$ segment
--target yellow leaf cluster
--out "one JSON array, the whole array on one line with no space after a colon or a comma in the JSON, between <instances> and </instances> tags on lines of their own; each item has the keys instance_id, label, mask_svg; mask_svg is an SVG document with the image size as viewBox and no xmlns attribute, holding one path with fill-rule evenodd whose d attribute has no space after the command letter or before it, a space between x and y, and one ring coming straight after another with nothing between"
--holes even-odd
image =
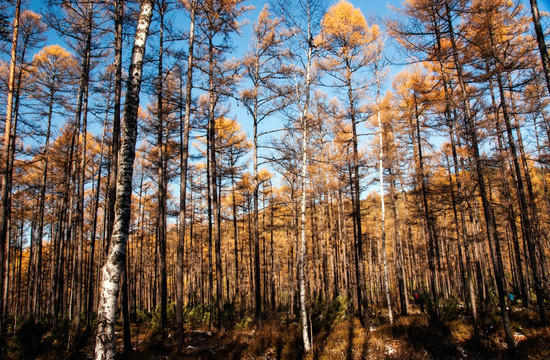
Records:
<instances>
[{"instance_id":1,"label":"yellow leaf cluster","mask_svg":"<svg viewBox=\"0 0 550 360\"><path fill-rule=\"evenodd\" d=\"M379 28L375 25L370 29L366 20L360 9L354 8L352 4L345 0L342 0L331 7L324 16L321 25L321 33L316 40L316 44L326 47L340 47L343 53L347 53L351 49L363 46L373 41L379 35Z\"/></svg>"}]
</instances>

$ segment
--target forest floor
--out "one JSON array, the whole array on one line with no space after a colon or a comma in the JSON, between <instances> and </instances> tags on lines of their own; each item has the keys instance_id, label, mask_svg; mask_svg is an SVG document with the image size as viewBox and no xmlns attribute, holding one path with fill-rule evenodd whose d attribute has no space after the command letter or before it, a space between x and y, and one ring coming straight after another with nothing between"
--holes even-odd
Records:
<instances>
[{"instance_id":1,"label":"forest floor","mask_svg":"<svg viewBox=\"0 0 550 360\"><path fill-rule=\"evenodd\" d=\"M493 314L482 319L483 338L478 342L472 340L473 329L466 319L460 315L452 319L444 320L438 325L430 324L428 316L417 311L411 315L398 317L391 327L382 315L373 318L370 329L363 328L357 318L346 316L314 327L313 351L304 356L300 329L296 319L285 319L280 315L272 315L258 331L251 325L221 333L204 326L197 327L186 332L183 344L177 343L173 332L168 331L163 338L158 330L146 323L132 324L132 351L119 355L118 359L202 359L206 360L217 359L229 360L234 359L320 359L324 360L391 359L550 359L550 327L536 326L534 312L518 307L511 310L512 325L517 346L517 354L511 357L503 340L504 336L498 316ZM17 336L7 342L5 355L10 359L28 358L45 359L71 358L76 359L92 359L94 349L94 336L90 335L82 337L82 342L71 352L53 341L47 346L38 347L29 353L30 338L17 340ZM17 341L29 344L22 350L17 348ZM122 340L117 340L117 352L122 352Z\"/></svg>"}]
</instances>

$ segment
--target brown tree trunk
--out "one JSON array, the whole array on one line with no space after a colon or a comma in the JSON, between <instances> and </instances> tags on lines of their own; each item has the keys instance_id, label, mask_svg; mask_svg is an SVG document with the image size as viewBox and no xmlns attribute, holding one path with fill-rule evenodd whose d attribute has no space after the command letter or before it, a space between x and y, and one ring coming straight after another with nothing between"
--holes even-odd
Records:
<instances>
[{"instance_id":1,"label":"brown tree trunk","mask_svg":"<svg viewBox=\"0 0 550 360\"><path fill-rule=\"evenodd\" d=\"M495 279L497 286L497 290L506 339L509 348L513 353L515 350L515 344L510 325L509 315L506 305L504 285L504 271L500 249L500 241L498 235L492 207L490 203L485 181L485 176L483 167L481 160L477 135L470 108L469 100L467 97L466 87L463 75L457 48L449 4L445 2L445 21L447 22L451 43L453 60L457 73L461 101L464 106L466 126L466 132L469 138L473 152L475 171L485 219L486 223L486 228L491 257L495 272Z\"/></svg>"},{"instance_id":2,"label":"brown tree trunk","mask_svg":"<svg viewBox=\"0 0 550 360\"><path fill-rule=\"evenodd\" d=\"M538 46L540 52L542 64L548 91L550 94L550 59L545 41L545 35L540 22L540 17L537 0L530 0L530 4L532 15L533 22L535 30Z\"/></svg>"},{"instance_id":3,"label":"brown tree trunk","mask_svg":"<svg viewBox=\"0 0 550 360\"><path fill-rule=\"evenodd\" d=\"M183 127L180 123L180 196L179 221L179 235L177 249L177 262L178 260L176 279L176 326L180 341L183 341L183 303L184 293L183 284L184 280L183 276L184 272L184 249L186 225L186 208L188 160L188 148L190 125L190 120L192 93L193 65L194 57L194 38L195 16L195 0L190 2L190 19L187 68L185 92L185 108L184 112Z\"/></svg>"},{"instance_id":4,"label":"brown tree trunk","mask_svg":"<svg viewBox=\"0 0 550 360\"><path fill-rule=\"evenodd\" d=\"M4 290L6 284L4 283L5 259L5 251L8 235L8 230L11 214L11 183L10 164L13 151L10 152L12 140L12 127L13 103L15 79L16 58L20 16L21 0L17 0L15 10L15 14L13 26L11 54L8 82L8 92L6 112L6 119L4 131L4 148L1 161L2 179L1 178L2 189L0 201L0 336L2 336L4 328L3 320L5 313Z\"/></svg>"}]
</instances>

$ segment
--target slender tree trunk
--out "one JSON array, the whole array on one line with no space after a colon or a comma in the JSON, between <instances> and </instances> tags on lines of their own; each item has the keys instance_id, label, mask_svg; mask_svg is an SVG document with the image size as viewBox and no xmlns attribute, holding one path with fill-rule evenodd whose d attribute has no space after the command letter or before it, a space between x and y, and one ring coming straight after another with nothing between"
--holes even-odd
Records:
<instances>
[{"instance_id":1,"label":"slender tree trunk","mask_svg":"<svg viewBox=\"0 0 550 360\"><path fill-rule=\"evenodd\" d=\"M115 354L114 339L114 327L116 319L116 303L118 294L120 274L123 266L128 236L131 211L132 178L137 134L137 118L139 103L139 97L142 73L143 59L145 52L145 45L153 10L153 0L141 0L140 12L136 29L128 80L124 119L122 123L120 160L119 161L120 168L117 177L117 197L115 205L115 219L112 238L107 259L102 271L102 276L98 317L98 329L96 341L95 356L97 360L113 359Z\"/></svg>"},{"instance_id":2,"label":"slender tree trunk","mask_svg":"<svg viewBox=\"0 0 550 360\"><path fill-rule=\"evenodd\" d=\"M166 252L166 172L164 130L164 118L163 69L164 23L164 18L166 9L165 0L159 1L159 43L157 85L157 113L158 123L157 127L158 169L158 192L157 196L158 200L157 227L157 241L159 256L160 299L161 305L161 333L164 338L167 322L167 275Z\"/></svg>"},{"instance_id":3,"label":"slender tree trunk","mask_svg":"<svg viewBox=\"0 0 550 360\"><path fill-rule=\"evenodd\" d=\"M87 297L86 316L86 326L90 328L94 301L94 271L95 247L97 230L97 226L99 203L101 187L103 160L104 146L107 129L106 123L109 110L109 105L105 115L103 132L100 150L100 156L98 165L95 197L94 202L94 206L92 212L93 219L92 224L90 242L90 261L89 259L90 269L88 275L88 282L86 292ZM109 95L107 101L108 105L110 102L111 90L109 87Z\"/></svg>"},{"instance_id":4,"label":"slender tree trunk","mask_svg":"<svg viewBox=\"0 0 550 360\"><path fill-rule=\"evenodd\" d=\"M388 311L388 318L391 326L393 323L393 317L389 284L387 264L386 245L385 213L384 175L383 130L380 111L380 85L379 70L376 66L375 73L376 71L377 91L376 97L377 111L377 116L379 131L379 172L381 211L381 223L380 225L381 235L382 257L384 277L384 288Z\"/></svg>"},{"instance_id":5,"label":"slender tree trunk","mask_svg":"<svg viewBox=\"0 0 550 360\"><path fill-rule=\"evenodd\" d=\"M530 0L530 4L532 15L533 22L535 30L538 46L540 52L543 69L548 91L550 94L550 59L545 41L545 35L540 22L540 17L537 0Z\"/></svg>"},{"instance_id":6,"label":"slender tree trunk","mask_svg":"<svg viewBox=\"0 0 550 360\"><path fill-rule=\"evenodd\" d=\"M312 55L313 49L310 41L307 51L307 55L305 85L305 97L303 107L300 111L300 124L302 128L302 144L301 185L300 225L300 241L298 263L298 277L300 308L300 312L302 331L302 337L304 344L304 349L307 354L311 349L311 342L308 323L306 296L306 282L305 269L307 261L306 234L306 203L307 177L308 155L308 123L310 95L311 75ZM308 21L308 40L311 36L311 21ZM297 87L297 96L300 98Z\"/></svg>"},{"instance_id":7,"label":"slender tree trunk","mask_svg":"<svg viewBox=\"0 0 550 360\"><path fill-rule=\"evenodd\" d=\"M45 200L47 181L49 162L49 141L51 133L51 123L53 111L53 93L50 99L48 113L47 128L45 140L44 159L43 170L38 209L38 227L36 237L36 242L37 246L36 253L36 261L34 279L32 300L33 304L31 316L37 317L37 310L40 304L41 292L41 284L42 252L42 243L44 224Z\"/></svg>"},{"instance_id":8,"label":"slender tree trunk","mask_svg":"<svg viewBox=\"0 0 550 360\"><path fill-rule=\"evenodd\" d=\"M93 2L89 2L88 9L88 20L85 45L85 54L82 80L84 81L83 92L82 110L81 114L82 120L82 140L80 166L80 184L77 202L78 231L76 265L74 270L76 290L75 305L76 310L75 323L75 338L79 336L81 324L82 296L82 288L84 277L82 271L82 264L83 248L86 235L84 229L84 210L85 194L84 189L86 181L86 164L87 142L87 126L88 96L89 80L92 36Z\"/></svg>"},{"instance_id":9,"label":"slender tree trunk","mask_svg":"<svg viewBox=\"0 0 550 360\"><path fill-rule=\"evenodd\" d=\"M1 185L2 183L2 189L0 201L0 336L2 336L4 328L3 320L5 313L5 305L3 297L5 284L4 285L5 257L5 249L8 236L8 230L11 214L11 206L10 202L11 194L11 177L9 164L12 155L10 151L12 140L12 127L13 103L15 80L15 72L17 57L17 48L20 16L21 0L17 0L15 10L15 14L13 26L11 53L8 82L8 92L6 112L6 119L4 131L4 149L1 160L2 174Z\"/></svg>"},{"instance_id":10,"label":"slender tree trunk","mask_svg":"<svg viewBox=\"0 0 550 360\"><path fill-rule=\"evenodd\" d=\"M217 170L216 145L216 132L215 123L216 119L215 114L217 98L216 90L214 86L215 66L214 50L213 38L214 34L210 33L208 40L208 75L209 87L208 91L209 95L208 134L207 139L209 150L209 160L208 171L210 175L211 212L209 217L213 218L211 222L211 230L209 234L210 239L213 239L215 248L216 286L216 299L218 323L217 326L220 331L225 331L223 312L223 296L222 292L223 288L221 253L220 224L220 205L218 201L218 188L217 183L218 179ZM213 285L211 280L211 290Z\"/></svg>"},{"instance_id":11,"label":"slender tree trunk","mask_svg":"<svg viewBox=\"0 0 550 360\"><path fill-rule=\"evenodd\" d=\"M539 312L540 321L544 326L546 323L546 318L544 306L544 295L541 286L541 276L539 272L539 268L537 263L536 250L535 246L537 239L530 216L530 210L528 206L523 181L522 174L518 159L515 141L513 136L511 123L505 96L501 74L497 74L497 80L500 97L500 107L502 111L505 124L510 152L512 158L512 162L515 174L516 187L520 206L520 214L522 226L524 227L524 237L527 243L530 255L529 257L533 279L535 286L535 290Z\"/></svg>"},{"instance_id":12,"label":"slender tree trunk","mask_svg":"<svg viewBox=\"0 0 550 360\"><path fill-rule=\"evenodd\" d=\"M497 290L505 334L508 347L512 352L515 352L515 344L511 329L508 311L506 305L504 285L504 270L500 250L500 241L498 235L492 207L490 203L485 181L485 176L481 159L475 125L473 122L469 101L467 97L466 87L463 75L454 33L450 7L448 3L445 3L445 21L447 22L451 43L453 60L457 73L461 101L464 105L466 128L473 152L475 171L485 219L486 223L486 228L492 262L494 267Z\"/></svg>"},{"instance_id":13,"label":"slender tree trunk","mask_svg":"<svg viewBox=\"0 0 550 360\"><path fill-rule=\"evenodd\" d=\"M114 53L115 81L114 82L114 110L111 149L111 165L107 198L107 202L106 242L103 251L106 256L109 250L109 245L111 240L115 215L115 206L117 190L118 160L120 145L121 96L122 94L122 32L124 9L124 4L123 0L115 0L114 21L115 30Z\"/></svg>"},{"instance_id":14,"label":"slender tree trunk","mask_svg":"<svg viewBox=\"0 0 550 360\"><path fill-rule=\"evenodd\" d=\"M439 321L439 307L438 274L436 270L435 259L439 254L435 251L435 245L438 241L435 226L435 221L434 216L429 206L428 199L428 193L426 177L424 169L424 161L422 147L422 141L420 129L420 116L418 112L417 100L415 95L415 127L418 161L418 174L421 190L423 211L428 233L428 264L430 271L430 288L433 299L433 314L435 322Z\"/></svg>"},{"instance_id":15,"label":"slender tree trunk","mask_svg":"<svg viewBox=\"0 0 550 360\"><path fill-rule=\"evenodd\" d=\"M183 285L184 281L183 277L184 271L184 249L186 225L186 199L188 163L188 150L192 93L193 66L194 56L194 38L195 16L195 0L190 1L190 19L187 69L185 91L185 106L183 124L180 124L180 197L179 220L179 234L177 250L177 257L178 263L177 267L176 288L176 322L177 330L180 340L183 341L183 304L184 292Z\"/></svg>"},{"instance_id":16,"label":"slender tree trunk","mask_svg":"<svg viewBox=\"0 0 550 360\"><path fill-rule=\"evenodd\" d=\"M254 271L255 317L255 322L257 327L260 328L262 324L262 304L260 272L259 223L259 189L258 164L258 101L257 97L258 89L256 83L255 88L255 93L253 113L253 151L254 165L253 163L254 179L253 199L254 205L254 255ZM257 64L256 66L256 73L257 71Z\"/></svg>"},{"instance_id":17,"label":"slender tree trunk","mask_svg":"<svg viewBox=\"0 0 550 360\"><path fill-rule=\"evenodd\" d=\"M347 74L347 82L349 106L349 115L351 119L352 131L353 157L353 171L351 184L354 198L353 201L353 213L355 221L355 251L356 255L355 259L356 275L357 299L358 310L362 325L368 329L370 326L369 311L366 290L365 266L363 259L363 240L361 214L361 210L360 195L361 191L360 186L358 140L356 125L357 125L355 104L351 82L351 71L348 67L346 74Z\"/></svg>"},{"instance_id":18,"label":"slender tree trunk","mask_svg":"<svg viewBox=\"0 0 550 360\"><path fill-rule=\"evenodd\" d=\"M306 197L307 175L307 116L307 112L303 111L301 124L302 128L302 153L301 188L301 199L300 222L300 245L298 265L300 308L302 331L302 337L304 344L304 349L307 354L311 349L311 345L309 335L309 330L306 306L306 278L305 273L306 251Z\"/></svg>"}]
</instances>

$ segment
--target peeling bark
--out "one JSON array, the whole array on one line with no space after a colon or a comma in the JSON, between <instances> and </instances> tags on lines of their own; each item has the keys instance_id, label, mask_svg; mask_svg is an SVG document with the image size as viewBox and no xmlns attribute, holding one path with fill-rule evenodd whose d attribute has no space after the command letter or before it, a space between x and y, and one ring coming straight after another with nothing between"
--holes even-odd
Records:
<instances>
[{"instance_id":1,"label":"peeling bark","mask_svg":"<svg viewBox=\"0 0 550 360\"><path fill-rule=\"evenodd\" d=\"M100 299L98 313L98 328L95 352L95 359L114 359L115 353L114 341L115 337L114 327L120 276L126 251L126 244L128 239L131 210L132 179L137 133L137 121L143 62L145 47L153 10L153 0L142 0L135 35L127 87L124 116L121 128L121 145L119 157L119 172L117 176L117 192L113 233L106 262L102 269L102 278L100 290Z\"/></svg>"}]
</instances>

